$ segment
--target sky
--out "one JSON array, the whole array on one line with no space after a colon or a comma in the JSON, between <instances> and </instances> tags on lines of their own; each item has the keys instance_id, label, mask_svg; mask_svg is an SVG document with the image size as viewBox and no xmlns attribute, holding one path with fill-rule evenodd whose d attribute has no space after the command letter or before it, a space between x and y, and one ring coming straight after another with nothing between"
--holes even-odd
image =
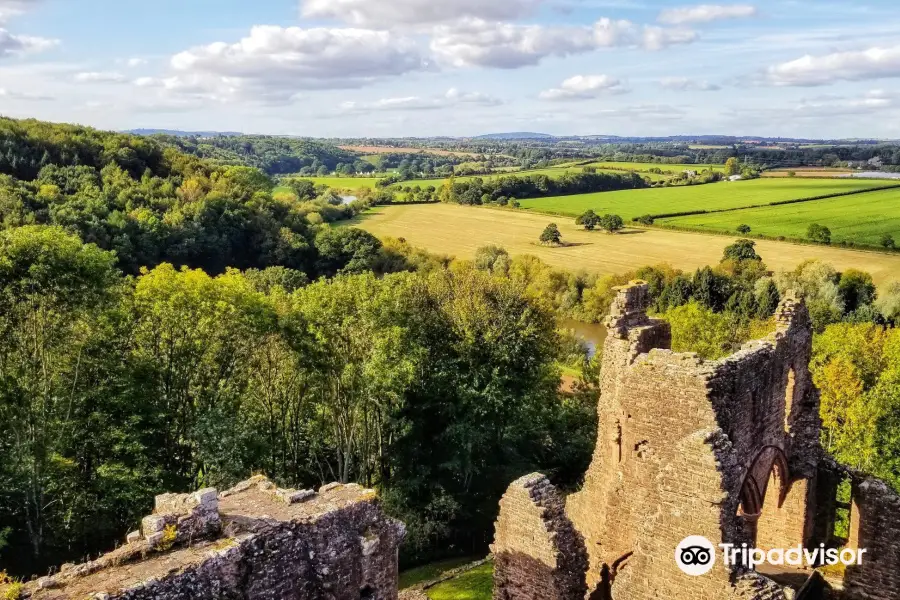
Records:
<instances>
[{"instance_id":1,"label":"sky","mask_svg":"<svg viewBox=\"0 0 900 600\"><path fill-rule=\"evenodd\" d=\"M329 137L468 136L494 132L533 131L559 135L600 135L649 136L710 134L826 138L900 138L900 13L890 0L761 0L757 2L695 4L657 0L157 0L0 0L0 115L79 123L105 129L158 128Z\"/></svg>"}]
</instances>

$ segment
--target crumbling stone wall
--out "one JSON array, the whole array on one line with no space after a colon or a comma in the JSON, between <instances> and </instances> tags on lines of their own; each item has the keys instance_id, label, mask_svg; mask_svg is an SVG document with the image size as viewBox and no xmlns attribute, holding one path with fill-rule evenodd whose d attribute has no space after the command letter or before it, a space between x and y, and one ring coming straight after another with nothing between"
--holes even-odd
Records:
<instances>
[{"instance_id":1,"label":"crumbling stone wall","mask_svg":"<svg viewBox=\"0 0 900 600\"><path fill-rule=\"evenodd\" d=\"M587 590L585 575L588 562L583 540L565 514L562 499L555 487L542 474L531 474L514 481L501 500L494 543L490 548L495 558L494 573L494 600L562 600L584 597Z\"/></svg>"},{"instance_id":2,"label":"crumbling stone wall","mask_svg":"<svg viewBox=\"0 0 900 600\"><path fill-rule=\"evenodd\" d=\"M848 548L867 549L861 565L847 567L843 582L846 597L868 600L896 600L900 595L900 496L886 484L878 479L867 477L854 482L851 512L850 537L847 543Z\"/></svg>"},{"instance_id":3,"label":"crumbling stone wall","mask_svg":"<svg viewBox=\"0 0 900 600\"><path fill-rule=\"evenodd\" d=\"M257 476L219 494L211 487L192 494L165 494L157 497L154 514L143 519L141 530L130 533L126 545L99 559L83 565L67 565L57 574L29 585L27 592L35 600L161 600L257 600L397 600L397 549L406 531L401 523L383 515L374 492L354 484L322 486L319 491L279 489L265 477Z\"/></svg>"}]
</instances>

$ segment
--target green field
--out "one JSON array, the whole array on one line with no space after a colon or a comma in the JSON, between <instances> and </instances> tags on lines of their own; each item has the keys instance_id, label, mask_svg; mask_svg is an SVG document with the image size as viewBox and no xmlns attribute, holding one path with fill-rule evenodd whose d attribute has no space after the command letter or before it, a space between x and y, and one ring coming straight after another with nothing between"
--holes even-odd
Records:
<instances>
[{"instance_id":1,"label":"green field","mask_svg":"<svg viewBox=\"0 0 900 600\"><path fill-rule=\"evenodd\" d=\"M650 169L659 169L666 173L678 174L685 170L694 170L698 172L709 169L715 171L724 171L724 165L704 164L674 164L652 163L626 162L600 161L588 165L600 168L605 168L623 170L631 170L644 173Z\"/></svg>"},{"instance_id":2,"label":"green field","mask_svg":"<svg viewBox=\"0 0 900 600\"><path fill-rule=\"evenodd\" d=\"M297 177L297 179L305 179L311 181L315 184L323 184L335 189L346 189L353 190L363 188L374 188L376 183L381 177L346 177L326 176L324 177ZM288 188L279 185L274 191L288 191Z\"/></svg>"},{"instance_id":3,"label":"green field","mask_svg":"<svg viewBox=\"0 0 900 600\"><path fill-rule=\"evenodd\" d=\"M565 173L583 173L583 166L563 166L561 167L553 167L542 169L537 169L507 172L499 174L487 175L465 176L456 177L454 181L461 182L468 181L478 177L486 181L500 177L507 177L511 176L522 177L536 175L545 175L552 178L560 176ZM446 179L428 179L404 181L398 185L404 186L408 185L414 187L419 186L424 188L431 184L437 188L443 184ZM661 175L649 173L641 173L641 175L654 181L659 180L666 179L666 175ZM598 173L622 174L624 171L608 169L603 169L597 168Z\"/></svg>"},{"instance_id":4,"label":"green field","mask_svg":"<svg viewBox=\"0 0 900 600\"><path fill-rule=\"evenodd\" d=\"M527 210L575 217L592 208L597 214L609 213L617 214L627 220L646 214L657 215L692 211L733 209L764 205L774 202L814 197L825 195L880 188L893 185L889 182L865 180L811 179L778 179L772 178L689 186L618 191L522 200L520 205Z\"/></svg>"},{"instance_id":5,"label":"green field","mask_svg":"<svg viewBox=\"0 0 900 600\"><path fill-rule=\"evenodd\" d=\"M890 234L900 243L900 189L894 188L866 193L800 203L738 210L720 213L661 219L657 223L696 228L702 230L732 232L741 224L749 224L752 233L775 237L804 238L808 226L813 223L825 225L830 229L833 243L844 241L867 245L879 246L882 234Z\"/></svg>"}]
</instances>

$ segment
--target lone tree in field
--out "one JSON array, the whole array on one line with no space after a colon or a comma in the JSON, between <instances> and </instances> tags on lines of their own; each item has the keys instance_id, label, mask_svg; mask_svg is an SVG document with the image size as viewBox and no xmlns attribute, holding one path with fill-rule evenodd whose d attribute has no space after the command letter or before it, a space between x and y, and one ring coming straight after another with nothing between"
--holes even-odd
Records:
<instances>
[{"instance_id":1,"label":"lone tree in field","mask_svg":"<svg viewBox=\"0 0 900 600\"><path fill-rule=\"evenodd\" d=\"M610 233L614 233L622 229L624 225L623 219L619 215L607 214L599 218L599 226L606 231Z\"/></svg>"},{"instance_id":2,"label":"lone tree in field","mask_svg":"<svg viewBox=\"0 0 900 600\"><path fill-rule=\"evenodd\" d=\"M755 250L755 242L747 239L739 239L734 243L726 247L723 254L723 260L733 260L737 261L748 260L762 260Z\"/></svg>"},{"instance_id":3,"label":"lone tree in field","mask_svg":"<svg viewBox=\"0 0 900 600\"><path fill-rule=\"evenodd\" d=\"M886 233L881 236L880 241L881 246L887 249L892 249L896 248L895 240L890 234Z\"/></svg>"},{"instance_id":4,"label":"lone tree in field","mask_svg":"<svg viewBox=\"0 0 900 600\"><path fill-rule=\"evenodd\" d=\"M751 226L744 224L740 224L736 229L737 232L744 235L748 234L751 230Z\"/></svg>"},{"instance_id":5,"label":"lone tree in field","mask_svg":"<svg viewBox=\"0 0 900 600\"><path fill-rule=\"evenodd\" d=\"M732 157L726 160L724 169L726 177L727 176L741 175L741 166L739 161L736 157Z\"/></svg>"},{"instance_id":6,"label":"lone tree in field","mask_svg":"<svg viewBox=\"0 0 900 600\"><path fill-rule=\"evenodd\" d=\"M556 224L554 223L549 223L543 231L540 237L540 242L544 244L552 244L557 245L561 243L561 234Z\"/></svg>"},{"instance_id":7,"label":"lone tree in field","mask_svg":"<svg viewBox=\"0 0 900 600\"><path fill-rule=\"evenodd\" d=\"M827 244L831 244L831 233L829 228L817 223L809 224L806 234L806 236L809 240Z\"/></svg>"},{"instance_id":8,"label":"lone tree in field","mask_svg":"<svg viewBox=\"0 0 900 600\"><path fill-rule=\"evenodd\" d=\"M592 230L600 223L600 217L595 214L593 210L589 209L578 217L576 219L576 225L582 225L587 230Z\"/></svg>"}]
</instances>

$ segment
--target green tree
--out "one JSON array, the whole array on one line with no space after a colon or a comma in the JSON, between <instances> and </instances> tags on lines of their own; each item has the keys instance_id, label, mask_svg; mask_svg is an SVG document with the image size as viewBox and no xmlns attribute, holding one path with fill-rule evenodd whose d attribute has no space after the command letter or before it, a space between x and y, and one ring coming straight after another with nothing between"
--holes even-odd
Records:
<instances>
[{"instance_id":1,"label":"green tree","mask_svg":"<svg viewBox=\"0 0 900 600\"><path fill-rule=\"evenodd\" d=\"M755 242L747 239L739 239L724 249L723 256L723 260L731 260L738 261L749 260L760 261L761 259L755 250Z\"/></svg>"},{"instance_id":2,"label":"green tree","mask_svg":"<svg viewBox=\"0 0 900 600\"><path fill-rule=\"evenodd\" d=\"M582 225L587 230L592 230L600 223L600 218L595 214L593 210L589 209L575 219L576 225Z\"/></svg>"},{"instance_id":3,"label":"green tree","mask_svg":"<svg viewBox=\"0 0 900 600\"><path fill-rule=\"evenodd\" d=\"M379 257L381 242L370 233L356 228L334 227L324 229L316 236L315 245L319 254L318 265L318 271L326 275L360 273L371 270Z\"/></svg>"},{"instance_id":4,"label":"green tree","mask_svg":"<svg viewBox=\"0 0 900 600\"><path fill-rule=\"evenodd\" d=\"M879 242L881 246L887 249L894 249L896 246L893 236L885 232L880 238Z\"/></svg>"},{"instance_id":5,"label":"green tree","mask_svg":"<svg viewBox=\"0 0 900 600\"><path fill-rule=\"evenodd\" d=\"M739 175L741 172L741 165L739 159L735 157L731 157L726 160L724 169L726 176L730 176Z\"/></svg>"},{"instance_id":6,"label":"green tree","mask_svg":"<svg viewBox=\"0 0 900 600\"><path fill-rule=\"evenodd\" d=\"M831 244L831 233L829 228L820 224L815 223L808 225L806 236L809 240L827 244Z\"/></svg>"},{"instance_id":7,"label":"green tree","mask_svg":"<svg viewBox=\"0 0 900 600\"><path fill-rule=\"evenodd\" d=\"M550 223L544 229L539 239L541 243L548 244L553 244L557 245L561 243L561 234L556 224L554 223Z\"/></svg>"},{"instance_id":8,"label":"green tree","mask_svg":"<svg viewBox=\"0 0 900 600\"><path fill-rule=\"evenodd\" d=\"M751 230L751 226L744 224L742 224L737 227L736 231L741 234L744 235L748 234Z\"/></svg>"},{"instance_id":9,"label":"green tree","mask_svg":"<svg viewBox=\"0 0 900 600\"><path fill-rule=\"evenodd\" d=\"M117 275L114 256L56 227L27 226L0 233L0 415L5 439L1 442L0 483L16 517L20 518L32 557L37 561L53 555L52 546L78 542L74 529L81 523L66 522L68 511L87 505L89 499L77 489L76 481L93 481L96 474L89 455L76 453L79 441L97 428L90 424L92 403L97 401L96 393L105 391L94 379L99 369L93 358L101 328L100 315L116 294ZM5 507L0 503L0 520Z\"/></svg>"},{"instance_id":10,"label":"green tree","mask_svg":"<svg viewBox=\"0 0 900 600\"><path fill-rule=\"evenodd\" d=\"M855 269L848 269L841 274L838 284L838 289L845 313L850 313L856 310L862 306L869 305L875 300L876 290L871 274Z\"/></svg>"},{"instance_id":11,"label":"green tree","mask_svg":"<svg viewBox=\"0 0 900 600\"><path fill-rule=\"evenodd\" d=\"M606 214L599 218L598 223L600 227L609 233L615 233L622 229L624 225L623 219L618 215L610 214Z\"/></svg>"}]
</instances>

